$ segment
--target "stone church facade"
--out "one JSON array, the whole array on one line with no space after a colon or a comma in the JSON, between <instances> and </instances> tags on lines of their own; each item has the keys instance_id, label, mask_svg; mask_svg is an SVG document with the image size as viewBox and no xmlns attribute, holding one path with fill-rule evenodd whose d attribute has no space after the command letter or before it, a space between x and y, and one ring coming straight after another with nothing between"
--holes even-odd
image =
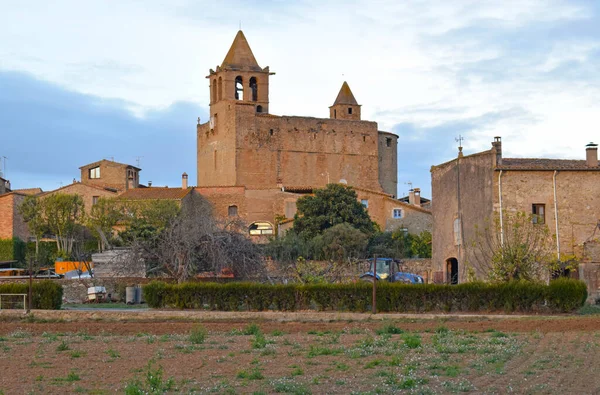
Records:
<instances>
[{"instance_id":1,"label":"stone church facade","mask_svg":"<svg viewBox=\"0 0 600 395\"><path fill-rule=\"evenodd\" d=\"M269 113L269 79L274 73L268 68L259 66L242 31L239 30L222 64L209 72L210 92L210 120L197 126L197 190L214 202L218 214L225 216L240 216L250 224L257 223L263 228L293 217L296 211L295 203L298 198L330 183L343 183L355 188L368 207L373 219L386 229L395 209L404 210L405 216L423 216L423 223L431 222L429 211L397 200L397 135L378 130L377 122L361 120L361 109L348 84L344 82L330 110L330 118L320 118L273 115Z\"/></svg>"}]
</instances>

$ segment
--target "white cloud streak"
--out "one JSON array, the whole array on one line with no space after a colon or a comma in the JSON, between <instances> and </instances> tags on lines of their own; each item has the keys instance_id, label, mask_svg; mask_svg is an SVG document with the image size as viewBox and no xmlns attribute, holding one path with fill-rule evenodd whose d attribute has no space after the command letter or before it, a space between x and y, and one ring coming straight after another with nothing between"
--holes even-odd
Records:
<instances>
[{"instance_id":1,"label":"white cloud streak","mask_svg":"<svg viewBox=\"0 0 600 395\"><path fill-rule=\"evenodd\" d=\"M562 76L555 70L574 64L588 70L600 46L600 38L535 37L528 41L532 29L598 19L584 4L557 0L488 1L476 0L430 1L307 1L303 2L181 1L62 1L50 3L32 1L4 2L0 7L0 69L24 71L81 92L124 100L139 115L150 109L163 108L180 99L208 105L207 71L222 61L240 22L261 66L269 65L277 74L271 80L271 112L278 114L326 116L343 80L348 81L363 109L364 117L380 122L380 128L389 130L396 124L409 123L423 129L459 122L476 122L475 126L466 132L466 151L485 149L495 134L504 136L507 156L559 155L582 158L584 143L598 138L600 87L597 79ZM408 136L415 143L428 141L428 135ZM448 136L449 145L456 136ZM521 44L525 50L513 49Z\"/></svg>"}]
</instances>

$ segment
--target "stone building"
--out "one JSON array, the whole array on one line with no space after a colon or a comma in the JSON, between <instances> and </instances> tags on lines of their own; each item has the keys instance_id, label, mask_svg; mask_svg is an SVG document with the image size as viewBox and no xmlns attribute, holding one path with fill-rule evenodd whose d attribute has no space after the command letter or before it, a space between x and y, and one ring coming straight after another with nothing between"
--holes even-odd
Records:
<instances>
[{"instance_id":1,"label":"stone building","mask_svg":"<svg viewBox=\"0 0 600 395\"><path fill-rule=\"evenodd\" d=\"M368 195L370 213L383 229L394 223L394 212L399 216L402 210L426 217L421 222L430 221L430 212L422 208L414 208L395 199L397 192L397 135L378 130L377 123L361 119L361 109L348 84L344 82L333 104L329 109L330 118L322 118L274 115L269 113L269 79L274 73L268 68L259 66L243 33L239 30L222 64L209 72L210 98L210 119L205 123L197 125L197 190L214 202L217 213L223 216L240 216L250 223L250 235L273 235L276 218L292 218L296 211L296 199L330 183L344 183L356 189L362 200Z\"/></svg>"},{"instance_id":2,"label":"stone building","mask_svg":"<svg viewBox=\"0 0 600 395\"><path fill-rule=\"evenodd\" d=\"M532 214L536 223L547 225L554 238L556 257L565 260L573 257L583 259L583 246L596 229L600 216L600 172L596 144L586 145L586 160L503 158L501 138L496 137L490 150L465 156L460 153L457 158L431 168L433 208L433 263L446 281L457 283L466 279L466 266L475 263L473 242L477 239L477 231L483 229L500 213L521 212ZM477 273L480 277L486 273Z\"/></svg>"},{"instance_id":3,"label":"stone building","mask_svg":"<svg viewBox=\"0 0 600 395\"><path fill-rule=\"evenodd\" d=\"M130 165L104 159L99 161L80 167L81 175L80 179L82 184L100 187L107 190L111 190L115 192L122 192L139 187L139 176L140 168Z\"/></svg>"},{"instance_id":4,"label":"stone building","mask_svg":"<svg viewBox=\"0 0 600 395\"><path fill-rule=\"evenodd\" d=\"M23 220L18 210L19 206L25 198L26 195L16 192L9 192L0 195L0 239L4 239L19 238L23 240L27 240L29 236L29 233L27 225Z\"/></svg>"},{"instance_id":5,"label":"stone building","mask_svg":"<svg viewBox=\"0 0 600 395\"><path fill-rule=\"evenodd\" d=\"M100 198L111 198L116 197L128 191L144 188L139 182L139 176L140 168L130 165L104 159L99 161L80 167L81 175L81 181L73 180L73 183L51 191L41 193L38 195L42 198L59 193L66 194L76 194L81 196L83 200L86 213L90 213L92 206L96 204Z\"/></svg>"},{"instance_id":6,"label":"stone building","mask_svg":"<svg viewBox=\"0 0 600 395\"><path fill-rule=\"evenodd\" d=\"M7 180L1 177L0 178L0 194L11 192L10 182Z\"/></svg>"},{"instance_id":7,"label":"stone building","mask_svg":"<svg viewBox=\"0 0 600 395\"><path fill-rule=\"evenodd\" d=\"M48 192L44 192L38 195L42 199L57 194L80 195L83 201L85 213L89 214L93 206L97 203L100 198L112 198L118 196L118 192L111 188L106 188L99 186L91 185L80 182L74 180L73 183Z\"/></svg>"}]
</instances>

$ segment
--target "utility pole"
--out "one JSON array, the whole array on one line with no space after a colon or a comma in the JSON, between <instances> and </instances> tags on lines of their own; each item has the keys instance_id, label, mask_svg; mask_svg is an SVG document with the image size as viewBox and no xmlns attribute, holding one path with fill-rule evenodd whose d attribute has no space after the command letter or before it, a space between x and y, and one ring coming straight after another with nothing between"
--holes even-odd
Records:
<instances>
[{"instance_id":1,"label":"utility pole","mask_svg":"<svg viewBox=\"0 0 600 395\"><path fill-rule=\"evenodd\" d=\"M372 314L376 314L376 291L377 275L376 271L377 265L377 255L375 255L373 262L373 277L372 298Z\"/></svg>"}]
</instances>

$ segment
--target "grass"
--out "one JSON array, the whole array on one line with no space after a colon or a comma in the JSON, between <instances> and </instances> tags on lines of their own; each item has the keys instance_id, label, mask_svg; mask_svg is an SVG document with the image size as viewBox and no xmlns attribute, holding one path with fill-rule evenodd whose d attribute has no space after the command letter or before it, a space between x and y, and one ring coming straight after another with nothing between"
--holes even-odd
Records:
<instances>
[{"instance_id":1,"label":"grass","mask_svg":"<svg viewBox=\"0 0 600 395\"><path fill-rule=\"evenodd\" d=\"M91 309L134 309L147 308L147 305L130 305L123 303L88 303L86 304L63 304L62 309L66 310L69 309L76 309L80 308Z\"/></svg>"},{"instance_id":2,"label":"grass","mask_svg":"<svg viewBox=\"0 0 600 395\"><path fill-rule=\"evenodd\" d=\"M207 338L208 332L204 326L200 325L195 325L192 329L189 336L189 341L193 344L203 344Z\"/></svg>"},{"instance_id":3,"label":"grass","mask_svg":"<svg viewBox=\"0 0 600 395\"><path fill-rule=\"evenodd\" d=\"M34 373L23 382L36 393L53 392L44 387L62 386L58 392L80 392L93 393L124 392L129 395L171 393L285 393L300 394L338 392L349 393L454 393L480 390L471 384L488 375L499 393L505 390L505 377L520 377L524 379L511 382L515 393L533 393L540 372L561 370L562 378L590 364L588 356L600 349L600 331L583 334L564 343L551 340L539 355L525 363L510 363L515 357L520 358L541 341L532 334L516 334L494 330L471 332L435 324L425 331L399 329L396 321L364 325L351 336L351 327L333 326L329 331L324 323L311 333L283 323L250 324L234 331L211 329L210 336L204 326L191 322L187 333L162 336L140 326L135 335L99 334L86 341L81 333L45 333L36 335L20 329L0 339L0 346L10 346L11 350L1 354L7 361L21 357L23 351L32 350L25 363ZM120 389L102 382L97 365L107 366L119 358L119 366L131 366L123 369ZM136 364L142 354L154 359L148 365ZM68 360L78 371L63 368ZM166 373L179 375L177 381ZM158 363L166 364L167 372ZM94 355L94 362L86 363ZM542 334L546 338L555 334ZM564 354L560 359L555 354Z\"/></svg>"},{"instance_id":4,"label":"grass","mask_svg":"<svg viewBox=\"0 0 600 395\"><path fill-rule=\"evenodd\" d=\"M376 334L380 335L387 334L401 334L405 332L401 329L392 324L386 324L381 328L376 331Z\"/></svg>"},{"instance_id":5,"label":"grass","mask_svg":"<svg viewBox=\"0 0 600 395\"><path fill-rule=\"evenodd\" d=\"M56 347L56 351L59 352L66 351L70 349L69 345L64 340Z\"/></svg>"},{"instance_id":6,"label":"grass","mask_svg":"<svg viewBox=\"0 0 600 395\"><path fill-rule=\"evenodd\" d=\"M240 371L235 375L238 379L259 380L265 379L261 371L262 370L257 367L256 367L249 371L244 370Z\"/></svg>"},{"instance_id":7,"label":"grass","mask_svg":"<svg viewBox=\"0 0 600 395\"><path fill-rule=\"evenodd\" d=\"M595 315L600 314L600 306L598 305L585 304L584 306L579 309L578 314L581 315Z\"/></svg>"}]
</instances>

